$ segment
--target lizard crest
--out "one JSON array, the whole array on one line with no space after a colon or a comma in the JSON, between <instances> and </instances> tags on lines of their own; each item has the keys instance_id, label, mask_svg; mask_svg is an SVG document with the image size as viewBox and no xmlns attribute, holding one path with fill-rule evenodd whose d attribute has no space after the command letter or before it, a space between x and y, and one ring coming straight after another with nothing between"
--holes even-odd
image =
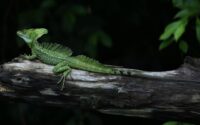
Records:
<instances>
[{"instance_id":1,"label":"lizard crest","mask_svg":"<svg viewBox=\"0 0 200 125\"><path fill-rule=\"evenodd\" d=\"M48 30L44 28L37 28L35 29L25 29L18 31L17 30L17 35L23 39L29 46L30 48L32 46L33 42L38 41L36 40L45 34L49 33L48 32Z\"/></svg>"}]
</instances>

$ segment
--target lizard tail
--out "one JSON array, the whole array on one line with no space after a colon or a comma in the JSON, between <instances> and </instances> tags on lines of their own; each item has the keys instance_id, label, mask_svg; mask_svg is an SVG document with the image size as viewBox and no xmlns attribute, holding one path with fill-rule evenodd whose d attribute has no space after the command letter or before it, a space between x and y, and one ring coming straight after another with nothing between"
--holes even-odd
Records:
<instances>
[{"instance_id":1,"label":"lizard tail","mask_svg":"<svg viewBox=\"0 0 200 125\"><path fill-rule=\"evenodd\" d=\"M131 69L117 69L119 68L115 69L114 68L113 73L114 75L118 75L131 76L135 76L141 73L139 70Z\"/></svg>"}]
</instances>

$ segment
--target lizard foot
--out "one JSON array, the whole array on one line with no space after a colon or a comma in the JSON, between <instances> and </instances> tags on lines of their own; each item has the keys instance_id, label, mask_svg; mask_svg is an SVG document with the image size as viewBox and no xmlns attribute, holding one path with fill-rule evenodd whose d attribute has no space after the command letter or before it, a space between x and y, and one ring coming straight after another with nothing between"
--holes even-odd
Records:
<instances>
[{"instance_id":1,"label":"lizard foot","mask_svg":"<svg viewBox=\"0 0 200 125\"><path fill-rule=\"evenodd\" d=\"M20 56L21 58L29 60L32 60L36 58L36 55L34 54L30 55L24 54Z\"/></svg>"},{"instance_id":2,"label":"lizard foot","mask_svg":"<svg viewBox=\"0 0 200 125\"><path fill-rule=\"evenodd\" d=\"M65 83L66 79L64 75L62 75L60 79L57 83L57 85L61 86L60 87L61 92L65 87Z\"/></svg>"},{"instance_id":3,"label":"lizard foot","mask_svg":"<svg viewBox=\"0 0 200 125\"><path fill-rule=\"evenodd\" d=\"M66 87L65 84L66 79L69 74L71 70L68 70L64 72L60 79L57 83L59 86L60 84L60 90L62 90Z\"/></svg>"}]
</instances>

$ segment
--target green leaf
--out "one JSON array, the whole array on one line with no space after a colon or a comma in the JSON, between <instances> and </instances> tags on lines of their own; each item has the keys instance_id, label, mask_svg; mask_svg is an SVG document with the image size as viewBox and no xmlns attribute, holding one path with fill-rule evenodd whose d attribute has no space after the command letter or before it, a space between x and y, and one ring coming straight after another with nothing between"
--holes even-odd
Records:
<instances>
[{"instance_id":1,"label":"green leaf","mask_svg":"<svg viewBox=\"0 0 200 125\"><path fill-rule=\"evenodd\" d=\"M196 20L196 36L199 43L200 41L200 19L198 17Z\"/></svg>"},{"instance_id":2,"label":"green leaf","mask_svg":"<svg viewBox=\"0 0 200 125\"><path fill-rule=\"evenodd\" d=\"M200 1L198 0L172 0L174 6L181 9L189 9L191 11L198 11L200 6Z\"/></svg>"},{"instance_id":3,"label":"green leaf","mask_svg":"<svg viewBox=\"0 0 200 125\"><path fill-rule=\"evenodd\" d=\"M56 1L54 0L43 0L40 6L42 9L48 9L54 7L56 5Z\"/></svg>"},{"instance_id":4,"label":"green leaf","mask_svg":"<svg viewBox=\"0 0 200 125\"><path fill-rule=\"evenodd\" d=\"M97 51L98 37L96 34L97 33L95 33L91 34L88 38L86 46L85 44L85 49L89 55L89 56L94 57L97 55Z\"/></svg>"},{"instance_id":5,"label":"green leaf","mask_svg":"<svg viewBox=\"0 0 200 125\"><path fill-rule=\"evenodd\" d=\"M105 46L107 47L111 47L112 45L112 41L111 37L104 32L100 30L100 31L95 32L89 37L88 41L90 41L90 43L96 43L94 44L100 43Z\"/></svg>"},{"instance_id":6,"label":"green leaf","mask_svg":"<svg viewBox=\"0 0 200 125\"><path fill-rule=\"evenodd\" d=\"M72 13L79 15L86 15L88 13L87 8L81 5L75 5L71 7L70 10Z\"/></svg>"},{"instance_id":7,"label":"green leaf","mask_svg":"<svg viewBox=\"0 0 200 125\"><path fill-rule=\"evenodd\" d=\"M98 37L95 32L94 34L92 34L88 37L88 41L91 45L95 45L96 46L98 42Z\"/></svg>"},{"instance_id":8,"label":"green leaf","mask_svg":"<svg viewBox=\"0 0 200 125\"><path fill-rule=\"evenodd\" d=\"M95 57L97 52L97 48L98 44L101 44L105 46L106 47L111 47L112 45L112 40L109 35L107 35L104 31L98 30L100 31L93 32L93 33L89 35L88 40L87 46L85 48L89 55L93 57Z\"/></svg>"},{"instance_id":9,"label":"green leaf","mask_svg":"<svg viewBox=\"0 0 200 125\"><path fill-rule=\"evenodd\" d=\"M63 14L62 26L64 30L65 30L70 33L73 31L77 20L76 16L72 13L68 12L64 13L66 14Z\"/></svg>"},{"instance_id":10,"label":"green leaf","mask_svg":"<svg viewBox=\"0 0 200 125\"><path fill-rule=\"evenodd\" d=\"M162 50L170 45L173 41L172 39L168 39L163 41L162 41L160 45L159 46L159 50Z\"/></svg>"},{"instance_id":11,"label":"green leaf","mask_svg":"<svg viewBox=\"0 0 200 125\"><path fill-rule=\"evenodd\" d=\"M104 32L103 31L99 31L98 33L99 39L102 44L107 47L111 47L112 45L112 41L111 37Z\"/></svg>"},{"instance_id":12,"label":"green leaf","mask_svg":"<svg viewBox=\"0 0 200 125\"><path fill-rule=\"evenodd\" d=\"M179 48L183 53L187 53L188 51L188 46L187 42L183 41L180 41L179 44Z\"/></svg>"},{"instance_id":13,"label":"green leaf","mask_svg":"<svg viewBox=\"0 0 200 125\"><path fill-rule=\"evenodd\" d=\"M173 5L178 8L183 8L184 6L184 0L172 0Z\"/></svg>"},{"instance_id":14,"label":"green leaf","mask_svg":"<svg viewBox=\"0 0 200 125\"><path fill-rule=\"evenodd\" d=\"M173 22L167 25L164 31L161 35L159 39L161 40L165 40L169 38L176 30L179 26L181 22L180 20Z\"/></svg>"},{"instance_id":15,"label":"green leaf","mask_svg":"<svg viewBox=\"0 0 200 125\"><path fill-rule=\"evenodd\" d=\"M175 15L174 19L175 18L182 18L189 17L191 14L189 10L185 9L184 9L180 11Z\"/></svg>"},{"instance_id":16,"label":"green leaf","mask_svg":"<svg viewBox=\"0 0 200 125\"><path fill-rule=\"evenodd\" d=\"M188 19L181 19L179 25L178 27L177 25L177 28L174 33L174 38L177 42L179 39L185 31L185 28L188 22Z\"/></svg>"}]
</instances>

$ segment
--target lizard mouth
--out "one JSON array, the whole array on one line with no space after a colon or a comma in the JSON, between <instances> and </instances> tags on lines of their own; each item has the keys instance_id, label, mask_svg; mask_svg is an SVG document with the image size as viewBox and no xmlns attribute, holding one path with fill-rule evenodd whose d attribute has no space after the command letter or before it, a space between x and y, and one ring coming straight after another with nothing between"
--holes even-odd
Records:
<instances>
[{"instance_id":1,"label":"lizard mouth","mask_svg":"<svg viewBox=\"0 0 200 125\"><path fill-rule=\"evenodd\" d=\"M31 43L31 39L28 37L26 36L28 35L26 35L20 31L17 31L17 35L23 39L26 43Z\"/></svg>"},{"instance_id":2,"label":"lizard mouth","mask_svg":"<svg viewBox=\"0 0 200 125\"><path fill-rule=\"evenodd\" d=\"M21 37L22 36L22 32L21 31L17 31L17 35Z\"/></svg>"}]
</instances>

